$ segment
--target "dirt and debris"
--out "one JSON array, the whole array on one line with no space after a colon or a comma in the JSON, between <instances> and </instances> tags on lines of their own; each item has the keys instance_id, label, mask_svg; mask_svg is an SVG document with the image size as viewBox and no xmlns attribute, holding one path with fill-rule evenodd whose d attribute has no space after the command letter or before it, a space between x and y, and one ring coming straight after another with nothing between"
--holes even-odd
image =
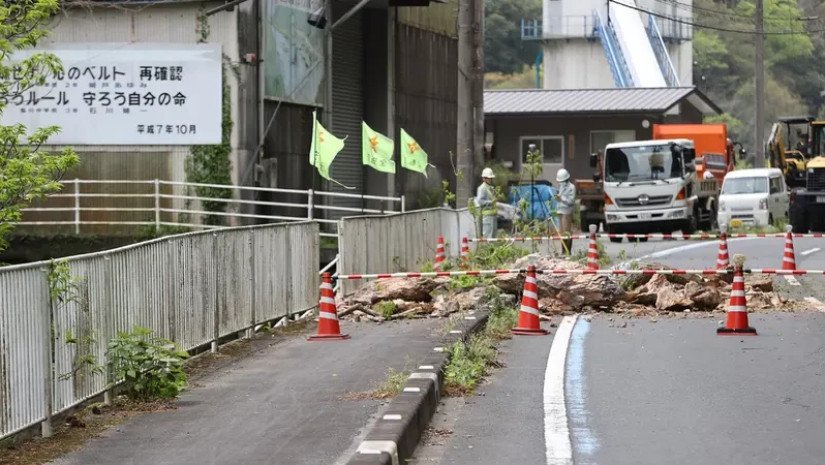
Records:
<instances>
[{"instance_id":1,"label":"dirt and debris","mask_svg":"<svg viewBox=\"0 0 825 465\"><path fill-rule=\"evenodd\" d=\"M621 314L632 317L655 317L659 315L688 315L694 311L700 318L702 313L725 312L730 296L732 275L714 275L710 276L662 274L652 275L633 274L620 276L568 274L538 274L536 278L539 297L539 309L545 315L587 314L600 312ZM391 319L445 317L483 304L488 301L491 288L511 305L516 305L521 296L525 278L525 274L506 274L493 277L465 277L456 285L456 278L425 278L380 280L367 283L339 304L339 316L358 320L385 321ZM745 282L748 309L755 312L774 311L797 311L806 308L802 303L789 300L775 292L772 277L758 276L747 276ZM521 258L512 264L512 268L524 269L533 264L538 270L545 269L579 270L585 268L581 263L556 257L533 254ZM644 269L672 269L660 263L642 264Z\"/></svg>"}]
</instances>

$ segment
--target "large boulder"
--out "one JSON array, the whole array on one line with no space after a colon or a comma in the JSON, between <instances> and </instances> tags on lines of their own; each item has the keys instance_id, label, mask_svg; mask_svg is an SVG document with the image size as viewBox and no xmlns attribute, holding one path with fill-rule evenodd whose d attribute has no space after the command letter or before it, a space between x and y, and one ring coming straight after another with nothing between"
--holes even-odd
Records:
<instances>
[{"instance_id":1,"label":"large boulder","mask_svg":"<svg viewBox=\"0 0 825 465\"><path fill-rule=\"evenodd\" d=\"M690 282L685 286L684 291L687 296L693 303L695 309L709 311L715 309L724 300L723 297L717 288L703 284L699 284L692 282Z\"/></svg>"},{"instance_id":2,"label":"large boulder","mask_svg":"<svg viewBox=\"0 0 825 465\"><path fill-rule=\"evenodd\" d=\"M394 300L398 299L411 302L430 302L432 298L431 292L443 283L443 280L439 280L428 278L419 278L413 279L397 278L370 281L359 289L352 295L345 300L346 304L361 303L367 305L371 305L377 302L387 300Z\"/></svg>"}]
</instances>

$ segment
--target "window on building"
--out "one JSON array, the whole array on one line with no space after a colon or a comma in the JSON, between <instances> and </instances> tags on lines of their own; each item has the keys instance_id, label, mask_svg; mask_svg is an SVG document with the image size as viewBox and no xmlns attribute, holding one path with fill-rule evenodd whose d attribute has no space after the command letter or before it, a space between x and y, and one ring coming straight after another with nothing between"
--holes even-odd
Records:
<instances>
[{"instance_id":1,"label":"window on building","mask_svg":"<svg viewBox=\"0 0 825 465\"><path fill-rule=\"evenodd\" d=\"M634 141L636 137L634 130L601 130L597 131L591 131L590 136L590 153L595 153L599 151L603 151L606 145L613 143Z\"/></svg>"},{"instance_id":2,"label":"window on building","mask_svg":"<svg viewBox=\"0 0 825 465\"><path fill-rule=\"evenodd\" d=\"M537 149L542 153L544 164L561 164L564 150L564 141L562 136L538 136L534 137L525 137L521 138L521 158L525 164L527 161L527 154L530 144L535 144Z\"/></svg>"}]
</instances>

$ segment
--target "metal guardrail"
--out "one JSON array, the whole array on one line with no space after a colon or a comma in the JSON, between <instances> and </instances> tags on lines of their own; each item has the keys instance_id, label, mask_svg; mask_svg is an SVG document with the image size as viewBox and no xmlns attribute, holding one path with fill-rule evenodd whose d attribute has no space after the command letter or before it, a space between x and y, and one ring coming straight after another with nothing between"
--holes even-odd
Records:
<instances>
[{"instance_id":1,"label":"metal guardrail","mask_svg":"<svg viewBox=\"0 0 825 465\"><path fill-rule=\"evenodd\" d=\"M675 69L670 56L665 45L655 18L652 16L648 16L648 21L646 27L647 35L652 47L660 68L667 84L670 87L677 87L680 85L678 76Z\"/></svg>"},{"instance_id":2,"label":"metal guardrail","mask_svg":"<svg viewBox=\"0 0 825 465\"><path fill-rule=\"evenodd\" d=\"M591 38L596 37L596 31L595 18L590 15L571 15L567 16L550 16L550 23L544 23L540 20L535 20L521 19L521 36L522 40L534 40L568 38Z\"/></svg>"},{"instance_id":3,"label":"metal guardrail","mask_svg":"<svg viewBox=\"0 0 825 465\"><path fill-rule=\"evenodd\" d=\"M164 226L176 226L205 229L220 229L228 226L205 223L203 219L210 216L224 218L237 223L250 220L274 222L314 220L336 229L338 221L329 217L337 213L378 214L405 212L405 197L376 196L320 191L177 182L158 180L95 180L74 179L62 181L66 188L64 192L50 195L45 201L24 210L22 226L73 226L75 234L80 234L82 225L117 225L153 227L157 230ZM360 208L331 205L319 199L356 199L375 204L380 208ZM231 198L198 196L194 192L197 188L231 191ZM291 209L304 210L304 215L259 213L267 209ZM226 204L228 212L212 211L202 207L204 202ZM257 200L262 196L272 197L285 196L299 197L301 201ZM337 237L337 232L320 232L324 237ZM250 199L242 196L252 194L256 198ZM253 211L239 211L253 206Z\"/></svg>"},{"instance_id":4,"label":"metal guardrail","mask_svg":"<svg viewBox=\"0 0 825 465\"><path fill-rule=\"evenodd\" d=\"M617 37L613 28L610 24L603 21L598 11L594 11L593 16L597 34L600 39L604 49L616 87L633 87L633 82L632 75L621 48Z\"/></svg>"},{"instance_id":5,"label":"metal guardrail","mask_svg":"<svg viewBox=\"0 0 825 465\"><path fill-rule=\"evenodd\" d=\"M77 299L61 303L52 301L47 278L49 262L0 267L0 439L42 422L44 431L48 431L51 417L106 391L110 386L108 375L78 365L79 358L91 355L100 366L107 366L106 347L111 338L138 325L153 329L156 335L177 342L186 350L209 345L216 351L219 338L245 331L249 336L257 325L313 309L318 303L319 224L313 221L295 223L242 227L169 236L112 250L67 258L70 275L79 278ZM68 343L70 336L79 343Z\"/></svg>"}]
</instances>

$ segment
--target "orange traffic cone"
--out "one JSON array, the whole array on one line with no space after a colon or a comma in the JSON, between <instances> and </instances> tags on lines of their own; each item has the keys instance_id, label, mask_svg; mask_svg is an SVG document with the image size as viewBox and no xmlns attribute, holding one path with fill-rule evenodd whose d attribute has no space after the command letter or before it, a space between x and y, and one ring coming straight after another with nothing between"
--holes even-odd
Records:
<instances>
[{"instance_id":1,"label":"orange traffic cone","mask_svg":"<svg viewBox=\"0 0 825 465\"><path fill-rule=\"evenodd\" d=\"M596 225L590 225L590 238L588 247L587 260L587 270L599 270L598 257L598 248L596 238Z\"/></svg>"},{"instance_id":2,"label":"orange traffic cone","mask_svg":"<svg viewBox=\"0 0 825 465\"><path fill-rule=\"evenodd\" d=\"M319 316L318 327L318 333L314 336L309 337L308 340L313 341L341 340L350 338L345 334L341 334L337 313L335 298L331 277L329 273L324 273L322 277L322 282L320 288Z\"/></svg>"},{"instance_id":3,"label":"orange traffic cone","mask_svg":"<svg viewBox=\"0 0 825 465\"><path fill-rule=\"evenodd\" d=\"M522 301L520 309L518 322L516 327L512 328L512 333L516 335L545 335L549 332L540 327L539 311L538 306L538 292L536 280L535 266L530 265L527 272L527 276L525 280Z\"/></svg>"},{"instance_id":4,"label":"orange traffic cone","mask_svg":"<svg viewBox=\"0 0 825 465\"><path fill-rule=\"evenodd\" d=\"M731 295L728 307L726 322L725 326L717 329L717 335L756 335L757 333L755 329L749 326L744 283L744 278L742 268L744 263L745 257L738 254L734 256L734 276L731 291Z\"/></svg>"},{"instance_id":5,"label":"orange traffic cone","mask_svg":"<svg viewBox=\"0 0 825 465\"><path fill-rule=\"evenodd\" d=\"M445 261L445 255L444 240L443 236L439 236L438 241L435 260L434 265L434 270L440 270L443 262Z\"/></svg>"},{"instance_id":6,"label":"orange traffic cone","mask_svg":"<svg viewBox=\"0 0 825 465\"><path fill-rule=\"evenodd\" d=\"M788 225L786 228L787 233L786 236L782 266L782 270L796 270L795 257L793 242L792 226Z\"/></svg>"},{"instance_id":7,"label":"orange traffic cone","mask_svg":"<svg viewBox=\"0 0 825 465\"><path fill-rule=\"evenodd\" d=\"M727 241L726 228L721 228L720 236L719 241L719 246L716 269L724 269L730 267Z\"/></svg>"},{"instance_id":8,"label":"orange traffic cone","mask_svg":"<svg viewBox=\"0 0 825 465\"><path fill-rule=\"evenodd\" d=\"M462 239L462 243L460 252L462 264L466 266L469 261L469 243L468 239L465 235Z\"/></svg>"}]
</instances>

